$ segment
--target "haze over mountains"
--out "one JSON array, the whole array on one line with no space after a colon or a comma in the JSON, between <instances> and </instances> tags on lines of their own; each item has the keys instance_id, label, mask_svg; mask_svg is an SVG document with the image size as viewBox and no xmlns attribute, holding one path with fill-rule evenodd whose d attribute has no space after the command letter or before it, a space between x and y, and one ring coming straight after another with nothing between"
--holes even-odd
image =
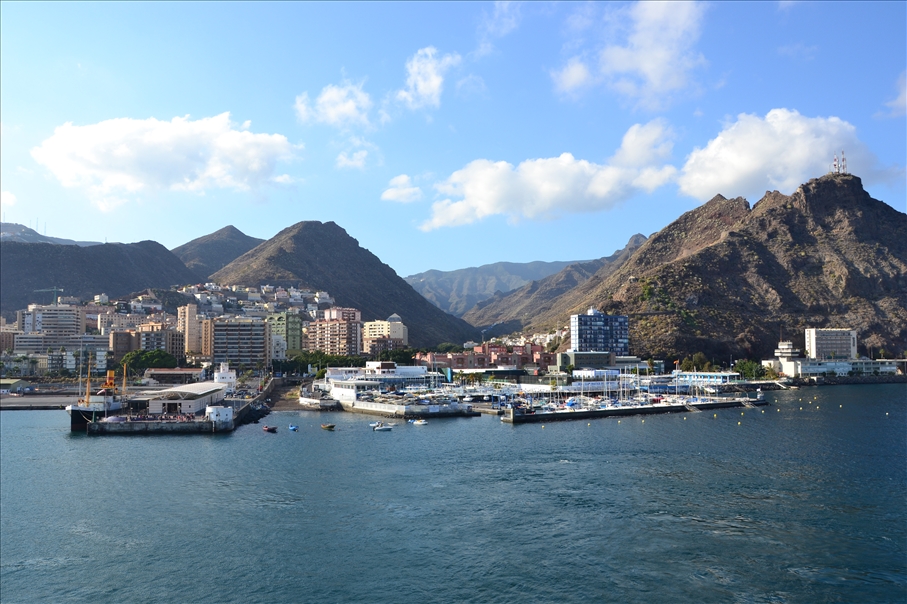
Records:
<instances>
[{"instance_id":1,"label":"haze over mountains","mask_svg":"<svg viewBox=\"0 0 907 604\"><path fill-rule=\"evenodd\" d=\"M631 315L631 353L668 359L700 350L715 358L768 356L781 335L801 346L805 327L843 327L857 329L861 345L902 355L907 348L907 216L868 195L857 176L836 174L811 180L789 196L769 191L752 209L746 199L717 196L648 238L635 234L624 249L602 259L572 263L497 263L456 271L429 271L406 278L425 292L424 297L335 223L299 222L266 241L247 236L230 226L169 251L153 241L85 246L3 240L0 249L0 310L8 317L31 302L46 303L51 295L33 290L63 286L66 295L86 296L102 292L117 297L145 289L206 281L252 286L264 284L292 286L328 291L339 305L360 308L364 320L383 319L395 312L405 319L414 346L431 346L446 341L461 343L479 336L528 330L544 331L567 324L570 315L594 307L606 312ZM439 306L464 315L462 320L443 311Z\"/></svg>"},{"instance_id":2,"label":"haze over mountains","mask_svg":"<svg viewBox=\"0 0 907 604\"><path fill-rule=\"evenodd\" d=\"M15 223L8 223L4 222L0 224L0 242L4 242L8 241L26 243L48 243L62 245L71 245L86 246L101 245L101 242L89 241L78 241L42 235L29 227Z\"/></svg>"},{"instance_id":3,"label":"haze over mountains","mask_svg":"<svg viewBox=\"0 0 907 604\"><path fill-rule=\"evenodd\" d=\"M549 276L576 262L555 261L551 262L534 261L525 263L500 262L450 271L431 270L409 276L404 279L417 291L441 309L456 316L461 316L478 303L491 297L499 292L505 293L521 287L529 282Z\"/></svg>"}]
</instances>

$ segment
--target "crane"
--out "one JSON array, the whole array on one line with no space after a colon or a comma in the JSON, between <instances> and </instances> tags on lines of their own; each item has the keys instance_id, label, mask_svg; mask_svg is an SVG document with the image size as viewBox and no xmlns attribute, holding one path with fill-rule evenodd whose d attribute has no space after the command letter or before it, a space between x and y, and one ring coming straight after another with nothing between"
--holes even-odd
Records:
<instances>
[{"instance_id":1,"label":"crane","mask_svg":"<svg viewBox=\"0 0 907 604\"><path fill-rule=\"evenodd\" d=\"M49 292L53 290L54 294L53 303L56 307L58 303L58 299L57 292L63 293L64 289L59 287L53 286L52 288L33 290L35 292Z\"/></svg>"}]
</instances>

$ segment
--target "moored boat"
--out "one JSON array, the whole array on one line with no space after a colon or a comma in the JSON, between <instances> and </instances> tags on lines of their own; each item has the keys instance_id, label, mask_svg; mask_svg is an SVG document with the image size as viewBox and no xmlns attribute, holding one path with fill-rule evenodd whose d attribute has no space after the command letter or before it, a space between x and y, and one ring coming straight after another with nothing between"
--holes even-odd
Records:
<instances>
[{"instance_id":1,"label":"moored boat","mask_svg":"<svg viewBox=\"0 0 907 604\"><path fill-rule=\"evenodd\" d=\"M293 424L289 425L289 430L294 432L298 431L298 425L291 425Z\"/></svg>"},{"instance_id":2,"label":"moored boat","mask_svg":"<svg viewBox=\"0 0 907 604\"><path fill-rule=\"evenodd\" d=\"M321 424L321 428L325 430L332 431L336 428L335 424Z\"/></svg>"},{"instance_id":3,"label":"moored boat","mask_svg":"<svg viewBox=\"0 0 907 604\"><path fill-rule=\"evenodd\" d=\"M277 427L275 426L270 426L266 425L262 427L264 432L272 433L276 433L277 431Z\"/></svg>"},{"instance_id":4,"label":"moored boat","mask_svg":"<svg viewBox=\"0 0 907 604\"><path fill-rule=\"evenodd\" d=\"M114 381L114 371L107 371L107 381L102 385L102 389L95 394L91 394L91 388L90 377L86 384L85 395L78 400L77 404L65 406L65 409L71 418L71 431L85 431L89 422L98 421L106 417L112 412L122 410L124 396L118 393ZM124 393L125 391L125 379L124 381Z\"/></svg>"}]
</instances>

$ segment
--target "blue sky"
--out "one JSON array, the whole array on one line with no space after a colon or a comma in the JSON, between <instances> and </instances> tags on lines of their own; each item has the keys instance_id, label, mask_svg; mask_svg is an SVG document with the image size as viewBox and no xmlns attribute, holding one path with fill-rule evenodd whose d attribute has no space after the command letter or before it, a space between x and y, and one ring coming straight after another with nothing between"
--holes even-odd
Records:
<instances>
[{"instance_id":1,"label":"blue sky","mask_svg":"<svg viewBox=\"0 0 907 604\"><path fill-rule=\"evenodd\" d=\"M4 221L22 223L56 237L129 242L152 238L171 248L230 224L252 236L267 238L299 220L335 221L402 276L434 268L447 270L499 261L594 259L611 253L637 232L649 235L718 193L757 201L767 189L791 193L798 184L827 171L834 154L845 150L850 171L861 176L870 194L905 212L907 3L711 3L707 4L243 3L1 3L0 8L0 183Z\"/></svg>"}]
</instances>

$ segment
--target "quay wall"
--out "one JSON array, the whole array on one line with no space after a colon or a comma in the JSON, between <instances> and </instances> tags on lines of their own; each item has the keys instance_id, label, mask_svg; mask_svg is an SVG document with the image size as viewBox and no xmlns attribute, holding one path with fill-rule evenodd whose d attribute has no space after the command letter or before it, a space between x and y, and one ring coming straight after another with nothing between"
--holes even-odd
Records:
<instances>
[{"instance_id":1,"label":"quay wall","mask_svg":"<svg viewBox=\"0 0 907 604\"><path fill-rule=\"evenodd\" d=\"M522 414L515 414L512 409L506 411L502 418L502 422L515 424L590 419L639 415L648 415L670 413L691 412L690 408L684 405L673 404L669 405L645 405L637 407L624 407L583 411L548 413ZM693 403L689 405L701 411L715 409L745 407L744 403L740 401L715 401L704 403ZM749 405L762 406L768 404L764 401L750 400Z\"/></svg>"},{"instance_id":2,"label":"quay wall","mask_svg":"<svg viewBox=\"0 0 907 604\"><path fill-rule=\"evenodd\" d=\"M87 434L104 435L153 434L201 433L228 432L234 430L233 425L215 428L214 421L197 421L177 422L155 421L102 422L92 422L87 425Z\"/></svg>"},{"instance_id":3,"label":"quay wall","mask_svg":"<svg viewBox=\"0 0 907 604\"><path fill-rule=\"evenodd\" d=\"M450 417L476 417L482 414L465 408L457 409L439 409L435 411L430 411L427 406L401 405L395 405L365 401L357 401L353 403L341 402L342 409L347 412L375 415L383 417L393 417L407 419Z\"/></svg>"}]
</instances>

